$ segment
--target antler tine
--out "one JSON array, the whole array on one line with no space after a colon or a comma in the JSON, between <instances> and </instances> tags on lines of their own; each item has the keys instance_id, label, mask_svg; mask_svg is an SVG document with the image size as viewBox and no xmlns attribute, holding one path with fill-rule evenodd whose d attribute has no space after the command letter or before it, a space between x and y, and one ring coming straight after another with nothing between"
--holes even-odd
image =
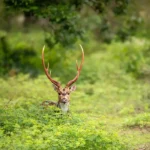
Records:
<instances>
[{"instance_id":1,"label":"antler tine","mask_svg":"<svg viewBox=\"0 0 150 150\"><path fill-rule=\"evenodd\" d=\"M77 74L74 79L70 80L66 85L66 87L72 86L71 85L75 82L76 82L80 74L80 70L81 71L84 60L84 51L82 46L80 44L80 47L82 51L82 58L80 66L79 67L76 59L76 62Z\"/></svg>"},{"instance_id":2,"label":"antler tine","mask_svg":"<svg viewBox=\"0 0 150 150\"><path fill-rule=\"evenodd\" d=\"M48 78L52 83L58 87L60 87L60 83L56 81L53 79L52 80L51 73L49 75L48 71L49 73L49 62L47 67L46 69L44 58L44 54L45 44L42 50L42 64L44 68L45 73Z\"/></svg>"}]
</instances>

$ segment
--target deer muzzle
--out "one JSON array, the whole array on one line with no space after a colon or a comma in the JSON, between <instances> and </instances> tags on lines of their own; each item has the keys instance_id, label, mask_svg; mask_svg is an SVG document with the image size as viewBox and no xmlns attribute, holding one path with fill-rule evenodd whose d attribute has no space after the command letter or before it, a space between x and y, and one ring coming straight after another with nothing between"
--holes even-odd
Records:
<instances>
[{"instance_id":1,"label":"deer muzzle","mask_svg":"<svg viewBox=\"0 0 150 150\"><path fill-rule=\"evenodd\" d=\"M68 102L68 100L64 98L65 99L62 99L61 103L65 103L64 104Z\"/></svg>"}]
</instances>

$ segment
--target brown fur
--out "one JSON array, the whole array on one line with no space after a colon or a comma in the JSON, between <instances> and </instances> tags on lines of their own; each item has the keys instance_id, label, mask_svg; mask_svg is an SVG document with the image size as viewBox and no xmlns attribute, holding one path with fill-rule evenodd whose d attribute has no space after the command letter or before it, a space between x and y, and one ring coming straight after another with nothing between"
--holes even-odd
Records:
<instances>
[{"instance_id":1,"label":"brown fur","mask_svg":"<svg viewBox=\"0 0 150 150\"><path fill-rule=\"evenodd\" d=\"M67 87L63 88L59 87L59 88L56 86L54 86L55 91L58 93L58 103L60 103L69 102L70 100L70 93L76 89L76 86Z\"/></svg>"},{"instance_id":2,"label":"brown fur","mask_svg":"<svg viewBox=\"0 0 150 150\"><path fill-rule=\"evenodd\" d=\"M62 109L61 107L63 106L61 104L67 105L67 107L69 107L70 97L70 93L76 89L76 86L67 87L63 88L59 87L58 89L58 87L54 85L54 88L55 90L58 94L58 102L49 101L45 101L42 103L42 107L43 105L45 107L54 105ZM68 109L69 111L69 108Z\"/></svg>"},{"instance_id":3,"label":"brown fur","mask_svg":"<svg viewBox=\"0 0 150 150\"><path fill-rule=\"evenodd\" d=\"M43 101L41 105L44 106L50 106L54 105L57 106L57 103L56 102L45 100L47 101Z\"/></svg>"}]
</instances>

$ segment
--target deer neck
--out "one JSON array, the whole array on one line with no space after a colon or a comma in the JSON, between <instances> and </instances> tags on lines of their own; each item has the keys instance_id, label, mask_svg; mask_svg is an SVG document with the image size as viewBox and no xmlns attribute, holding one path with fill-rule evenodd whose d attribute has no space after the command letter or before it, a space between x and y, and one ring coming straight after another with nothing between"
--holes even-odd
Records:
<instances>
[{"instance_id":1,"label":"deer neck","mask_svg":"<svg viewBox=\"0 0 150 150\"><path fill-rule=\"evenodd\" d=\"M63 103L62 103L58 101L58 102L57 106L64 112L68 112L69 110L69 102Z\"/></svg>"}]
</instances>

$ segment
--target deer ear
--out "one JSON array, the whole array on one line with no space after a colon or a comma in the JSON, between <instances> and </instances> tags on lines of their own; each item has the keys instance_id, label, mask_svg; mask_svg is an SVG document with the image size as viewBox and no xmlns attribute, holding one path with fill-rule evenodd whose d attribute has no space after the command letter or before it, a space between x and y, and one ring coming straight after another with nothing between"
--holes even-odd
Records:
<instances>
[{"instance_id":1,"label":"deer ear","mask_svg":"<svg viewBox=\"0 0 150 150\"><path fill-rule=\"evenodd\" d=\"M70 87L69 86L70 92L71 92L76 90L76 86L75 85Z\"/></svg>"},{"instance_id":2,"label":"deer ear","mask_svg":"<svg viewBox=\"0 0 150 150\"><path fill-rule=\"evenodd\" d=\"M57 86L53 84L53 87L55 91L58 91L58 87Z\"/></svg>"}]
</instances>

